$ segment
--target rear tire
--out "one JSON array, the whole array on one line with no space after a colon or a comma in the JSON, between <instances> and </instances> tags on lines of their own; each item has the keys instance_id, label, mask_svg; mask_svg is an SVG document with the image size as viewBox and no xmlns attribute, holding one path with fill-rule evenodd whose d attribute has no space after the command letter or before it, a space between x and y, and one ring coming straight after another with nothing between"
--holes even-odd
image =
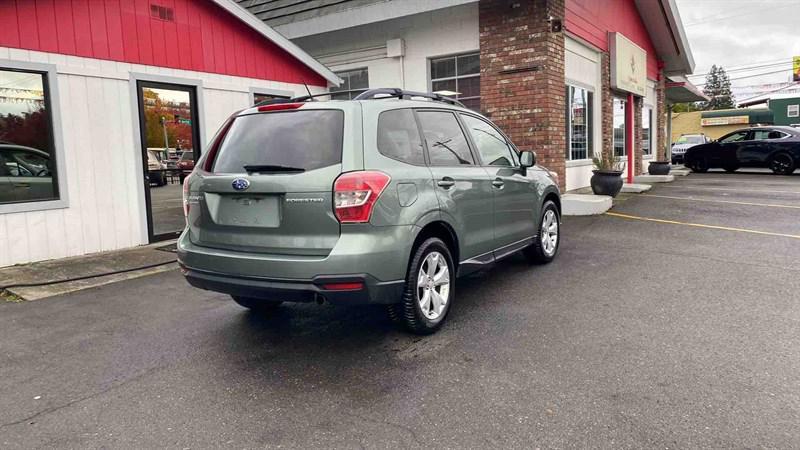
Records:
<instances>
[{"instance_id":1,"label":"rear tire","mask_svg":"<svg viewBox=\"0 0 800 450\"><path fill-rule=\"evenodd\" d=\"M252 311L262 314L272 313L277 310L282 303L282 301L278 301L266 300L255 298L239 296L231 296L234 301L241 306L249 309Z\"/></svg>"},{"instance_id":2,"label":"rear tire","mask_svg":"<svg viewBox=\"0 0 800 450\"><path fill-rule=\"evenodd\" d=\"M791 175L795 171L796 167L796 163L790 154L782 152L774 155L770 163L770 168L775 174L784 175Z\"/></svg>"},{"instance_id":3,"label":"rear tire","mask_svg":"<svg viewBox=\"0 0 800 450\"><path fill-rule=\"evenodd\" d=\"M523 254L530 263L535 264L546 264L551 262L556 257L560 243L560 220L557 207L553 201L548 200L543 206L541 216L539 222L539 231L534 238L534 243L523 250Z\"/></svg>"},{"instance_id":4,"label":"rear tire","mask_svg":"<svg viewBox=\"0 0 800 450\"><path fill-rule=\"evenodd\" d=\"M389 305L389 316L393 322L400 324L410 332L421 335L428 335L434 333L443 325L455 295L455 268L449 247L439 238L431 237L422 242L415 250L411 256L401 303Z\"/></svg>"},{"instance_id":5,"label":"rear tire","mask_svg":"<svg viewBox=\"0 0 800 450\"><path fill-rule=\"evenodd\" d=\"M703 158L702 158L693 162L691 168L692 171L698 173L704 173L708 172L709 168L707 161Z\"/></svg>"}]
</instances>

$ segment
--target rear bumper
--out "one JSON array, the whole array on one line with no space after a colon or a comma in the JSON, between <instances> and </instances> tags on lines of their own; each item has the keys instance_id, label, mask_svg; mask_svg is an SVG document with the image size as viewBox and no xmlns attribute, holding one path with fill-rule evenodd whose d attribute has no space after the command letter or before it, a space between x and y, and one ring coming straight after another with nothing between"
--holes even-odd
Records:
<instances>
[{"instance_id":1,"label":"rear bumper","mask_svg":"<svg viewBox=\"0 0 800 450\"><path fill-rule=\"evenodd\" d=\"M282 255L238 251L205 247L193 243L188 230L184 231L177 243L178 260L189 283L200 288L235 295L289 301L313 301L321 297L331 302L352 303L380 303L385 304L399 302L406 274L409 255L418 229L413 226L396 226L376 227L369 225L357 225L344 229L333 249L325 256ZM362 289L343 290L325 289L324 284L347 282L362 283Z\"/></svg>"},{"instance_id":2,"label":"rear bumper","mask_svg":"<svg viewBox=\"0 0 800 450\"><path fill-rule=\"evenodd\" d=\"M399 302L404 286L404 280L381 282L368 275L362 274L353 275L319 276L309 280L290 280L234 276L229 274L215 273L188 268L182 265L181 269L188 282L194 287L239 296L293 302L327 301L336 304L387 304ZM343 289L329 286L335 284L352 286Z\"/></svg>"}]
</instances>

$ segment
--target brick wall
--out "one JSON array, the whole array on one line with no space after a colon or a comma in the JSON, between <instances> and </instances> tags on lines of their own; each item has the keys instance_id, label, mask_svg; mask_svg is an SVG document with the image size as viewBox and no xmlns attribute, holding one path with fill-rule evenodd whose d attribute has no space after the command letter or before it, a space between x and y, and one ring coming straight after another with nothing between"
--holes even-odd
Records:
<instances>
[{"instance_id":1,"label":"brick wall","mask_svg":"<svg viewBox=\"0 0 800 450\"><path fill-rule=\"evenodd\" d=\"M642 120L643 98L638 98L634 97L634 143L633 147L634 151L634 175L638 175L643 173L643 170L647 171L647 167L643 167L643 162L642 160L643 156L642 139L643 135L642 130Z\"/></svg>"},{"instance_id":2,"label":"brick wall","mask_svg":"<svg viewBox=\"0 0 800 450\"><path fill-rule=\"evenodd\" d=\"M541 164L558 173L562 190L565 185L565 112L566 106L564 68L564 33L550 31L549 16L563 20L565 13L564 0L481 0L479 6L480 55L481 73L481 110L504 130L521 150L535 150Z\"/></svg>"},{"instance_id":3,"label":"brick wall","mask_svg":"<svg viewBox=\"0 0 800 450\"><path fill-rule=\"evenodd\" d=\"M613 152L613 96L610 84L610 55L607 53L601 53L601 93L602 137L602 152Z\"/></svg>"},{"instance_id":4,"label":"brick wall","mask_svg":"<svg viewBox=\"0 0 800 450\"><path fill-rule=\"evenodd\" d=\"M655 120L656 124L656 148L654 154L657 160L666 160L666 148L671 142L671 138L667 135L666 125L667 115L671 113L667 108L665 100L665 77L662 72L659 76L659 80L656 86L657 116Z\"/></svg>"}]
</instances>

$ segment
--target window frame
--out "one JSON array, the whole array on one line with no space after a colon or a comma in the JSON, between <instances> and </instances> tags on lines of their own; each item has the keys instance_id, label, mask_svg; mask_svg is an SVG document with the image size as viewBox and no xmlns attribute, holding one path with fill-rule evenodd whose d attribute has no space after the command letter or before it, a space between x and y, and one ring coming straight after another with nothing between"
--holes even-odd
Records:
<instances>
[{"instance_id":1,"label":"window frame","mask_svg":"<svg viewBox=\"0 0 800 450\"><path fill-rule=\"evenodd\" d=\"M433 83L437 81L443 81L456 80L456 84L458 84L458 79L475 78L475 77L480 78L480 49L470 51L427 57L428 92L433 92ZM454 64L456 75L451 77L433 78L433 74L432 65L434 60L448 59L446 58L452 58L455 60ZM458 75L458 57L470 56L475 54L479 59L479 69L477 73L465 75ZM480 102L481 97L480 92L478 96L463 97L455 96L455 100L472 100L476 99Z\"/></svg>"},{"instance_id":2,"label":"window frame","mask_svg":"<svg viewBox=\"0 0 800 450\"><path fill-rule=\"evenodd\" d=\"M520 168L520 152L506 134L490 121L475 113L470 113L459 111L457 115L463 129L466 130L466 136L472 153L478 157L479 164L476 164L481 167L494 168L501 168L505 167L512 168ZM503 166L487 164L484 162L476 143L473 139L471 134L467 128L462 116L468 116L478 120L480 120L487 124L500 134L504 139L511 152L513 165L509 166Z\"/></svg>"},{"instance_id":3,"label":"window frame","mask_svg":"<svg viewBox=\"0 0 800 450\"><path fill-rule=\"evenodd\" d=\"M366 91L370 89L369 84L369 67L366 66L362 67L357 67L336 71L333 73L338 77L343 79L342 75L354 72L362 71L366 72L367 86L362 91ZM328 88L328 93L331 94L331 100L334 100L333 95L345 93L349 96L347 100L352 100L355 96L360 95L352 92L347 92L353 90L352 86L347 86L350 88L345 90L339 91L334 91ZM349 85L349 76L347 81ZM359 88L356 89L361 90L363 89Z\"/></svg>"},{"instance_id":4,"label":"window frame","mask_svg":"<svg viewBox=\"0 0 800 450\"><path fill-rule=\"evenodd\" d=\"M481 160L472 147L470 138L459 116L460 111L438 108L413 108L414 113L417 123L424 148L426 164L430 167L443 168L483 167ZM449 113L453 115L461 131L465 138L467 144L467 148L473 160L472 164L468 165L461 164L451 165L443 165L433 164L429 154L429 150L422 125L419 115L420 112L442 112Z\"/></svg>"},{"instance_id":5,"label":"window frame","mask_svg":"<svg viewBox=\"0 0 800 450\"><path fill-rule=\"evenodd\" d=\"M40 200L0 204L0 214L16 213L69 208L69 200L63 136L57 77L57 67L53 64L14 61L0 58L0 69L9 71L28 72L43 74L43 84L45 108L48 112L50 124L50 141L55 161L54 189L58 191L58 199Z\"/></svg>"},{"instance_id":6,"label":"window frame","mask_svg":"<svg viewBox=\"0 0 800 450\"><path fill-rule=\"evenodd\" d=\"M595 89L573 83L567 82L565 84L567 91L565 126L566 142L565 161L585 162L592 161L594 154L594 132L595 128L594 124L595 100ZM570 94L570 89L581 89L592 95L589 102L589 94L587 97L588 110L586 114L589 119L586 126L587 136L586 141L587 145L586 154L586 158L580 159L573 159L572 154L572 127L570 119L571 115Z\"/></svg>"}]
</instances>

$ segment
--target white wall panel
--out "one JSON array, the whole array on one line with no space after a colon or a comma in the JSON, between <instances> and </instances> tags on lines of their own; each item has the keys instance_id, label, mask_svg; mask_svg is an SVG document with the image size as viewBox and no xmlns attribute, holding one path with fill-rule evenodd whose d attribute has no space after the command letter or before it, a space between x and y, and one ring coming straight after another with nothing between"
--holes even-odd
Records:
<instances>
[{"instance_id":1,"label":"white wall panel","mask_svg":"<svg viewBox=\"0 0 800 450\"><path fill-rule=\"evenodd\" d=\"M205 137L209 140L232 111L249 107L249 89L256 87L291 91L298 95L307 92L302 85L130 64L0 47L0 59L24 62L42 62L56 65L58 90L68 197L68 207L60 209L0 214L0 267L15 264L124 248L147 243L146 230L142 230L142 219L146 210L143 201L144 186L140 184L142 169L135 133L139 118L133 114L137 99L131 96L130 88L131 72L201 81L204 86L198 94L204 98L199 114ZM312 87L312 92L323 92L324 88Z\"/></svg>"}]
</instances>

